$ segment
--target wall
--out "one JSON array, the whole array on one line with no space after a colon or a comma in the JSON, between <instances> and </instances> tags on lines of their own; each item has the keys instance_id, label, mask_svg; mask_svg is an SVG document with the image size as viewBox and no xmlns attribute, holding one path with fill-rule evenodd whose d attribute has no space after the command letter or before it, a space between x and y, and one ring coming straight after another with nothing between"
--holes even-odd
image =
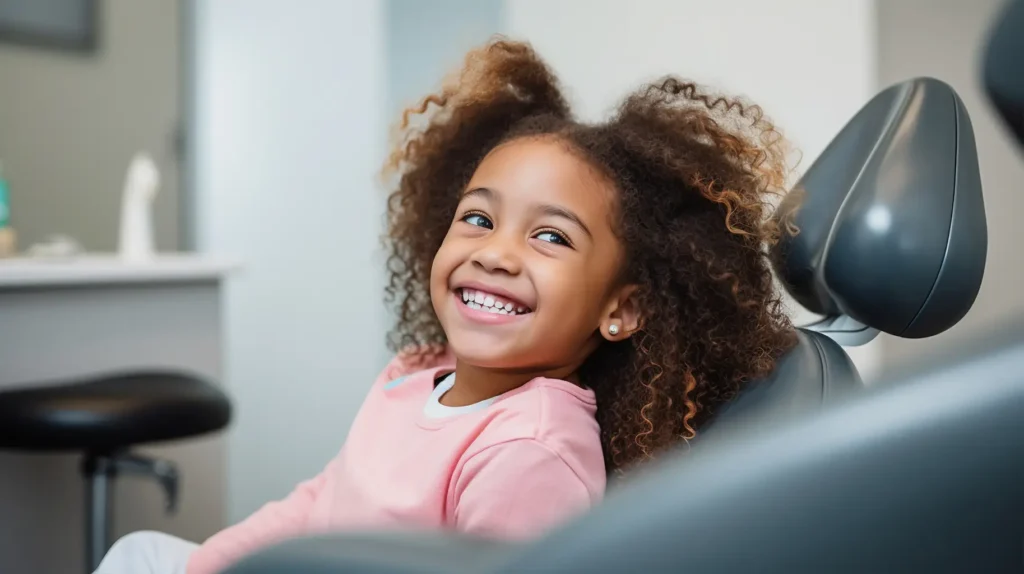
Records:
<instances>
[{"instance_id":1,"label":"wall","mask_svg":"<svg viewBox=\"0 0 1024 574\"><path fill-rule=\"evenodd\" d=\"M384 4L377 0L222 0L195 3L195 59L193 135L197 243L200 250L242 261L245 270L230 282L226 295L226 383L235 402L237 418L229 439L228 484L229 521L239 520L271 498L283 496L301 480L317 474L342 445L351 420L371 382L384 364L384 309L381 302L383 264L377 253L383 201L374 179L384 151Z\"/></svg>"},{"instance_id":2,"label":"wall","mask_svg":"<svg viewBox=\"0 0 1024 574\"><path fill-rule=\"evenodd\" d=\"M158 249L175 249L178 245L178 179L174 140L179 104L179 26L178 3L173 1L124 2L102 2L98 52L86 55L0 44L0 159L12 189L12 224L18 233L22 248L56 233L66 233L92 251L112 251L116 246L121 196L125 172L132 155L142 148L152 153L162 171L163 185L155 206L155 230Z\"/></svg>"},{"instance_id":3,"label":"wall","mask_svg":"<svg viewBox=\"0 0 1024 574\"><path fill-rule=\"evenodd\" d=\"M416 103L426 95L437 90L445 76L459 68L467 51L487 41L492 35L501 31L502 0L387 0L386 5L387 17L386 21L388 120L396 119L401 110Z\"/></svg>"},{"instance_id":4,"label":"wall","mask_svg":"<svg viewBox=\"0 0 1024 574\"><path fill-rule=\"evenodd\" d=\"M880 84L886 85L916 76L927 75L946 81L958 92L970 113L978 148L989 235L988 255L982 288L974 307L960 323L945 333L929 339L907 340L885 336L883 344L883 362L886 368L899 369L940 354L989 330L991 325L1024 313L1024 298L1020 294L1024 271L1024 259L1020 247L1024 242L1024 229L1018 221L1024 211L1024 196L1019 185L1024 179L1024 156L990 107L980 87L980 65L981 50L989 27L1003 4L1003 0L979 0L968 2L953 0L886 0L878 6L878 71Z\"/></svg>"},{"instance_id":5,"label":"wall","mask_svg":"<svg viewBox=\"0 0 1024 574\"><path fill-rule=\"evenodd\" d=\"M712 3L694 0L638 0L628 4L617 0L564 0L556 3L539 0L506 0L505 26L513 37L529 40L562 78L581 114L591 118L601 117L638 83L670 73L692 78L730 93L746 95L759 104L803 153L802 166L809 166L840 128L876 92L873 1L822 2L817 0L752 0ZM849 350L867 380L873 378L878 366L878 343ZM809 318L808 314L794 311L801 321Z\"/></svg>"}]
</instances>

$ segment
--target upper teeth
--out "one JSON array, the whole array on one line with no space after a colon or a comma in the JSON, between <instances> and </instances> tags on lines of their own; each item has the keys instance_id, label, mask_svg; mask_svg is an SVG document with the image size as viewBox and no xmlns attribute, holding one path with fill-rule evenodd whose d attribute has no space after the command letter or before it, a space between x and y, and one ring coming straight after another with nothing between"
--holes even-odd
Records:
<instances>
[{"instance_id":1,"label":"upper teeth","mask_svg":"<svg viewBox=\"0 0 1024 574\"><path fill-rule=\"evenodd\" d=\"M470 308L485 310L492 313L513 315L525 313L528 310L521 306L516 306L513 302L506 301L495 295L480 291L469 289L462 289L462 299Z\"/></svg>"}]
</instances>

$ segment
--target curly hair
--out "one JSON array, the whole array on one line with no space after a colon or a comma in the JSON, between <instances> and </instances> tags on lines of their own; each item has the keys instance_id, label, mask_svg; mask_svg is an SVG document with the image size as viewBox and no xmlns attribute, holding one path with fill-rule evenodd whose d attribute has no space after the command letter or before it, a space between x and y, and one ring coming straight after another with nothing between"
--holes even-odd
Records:
<instances>
[{"instance_id":1,"label":"curly hair","mask_svg":"<svg viewBox=\"0 0 1024 574\"><path fill-rule=\"evenodd\" d=\"M759 108L735 98L713 95L697 84L670 76L631 93L607 122L589 124L576 121L554 75L528 44L498 39L468 54L461 72L447 80L442 89L403 113L396 145L385 168L395 186L388 199L388 284L385 295L398 320L388 339L393 351L444 348L445 335L429 301L431 263L445 238L464 188L485 155L502 143L522 137L555 137L606 177L618 192L616 232L627 253L623 278L638 286L636 297L642 319L640 329L624 342L603 342L579 368L579 381L595 391L607 469L612 474L649 459L666 447L695 438L698 429L745 384L770 372L779 356L795 343L794 331L773 281L767 250L788 229L771 215L788 173L786 141Z\"/></svg>"}]
</instances>

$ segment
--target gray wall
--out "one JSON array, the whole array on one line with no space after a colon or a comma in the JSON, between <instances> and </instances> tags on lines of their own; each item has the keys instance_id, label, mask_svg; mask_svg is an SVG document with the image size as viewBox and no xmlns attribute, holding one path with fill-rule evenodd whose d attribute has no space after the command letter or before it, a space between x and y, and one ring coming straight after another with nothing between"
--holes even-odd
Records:
<instances>
[{"instance_id":1,"label":"gray wall","mask_svg":"<svg viewBox=\"0 0 1024 574\"><path fill-rule=\"evenodd\" d=\"M911 341L885 336L882 347L885 368L897 368L941 354L944 350L971 339L1008 317L1024 313L1024 298L1021 294L1021 282L1024 277L1024 228L1019 221L1024 211L1024 193L1020 190L1024 176L1024 157L992 111L980 88L979 64L984 37L1004 0L885 0L877 2L879 80L881 87L913 76L928 75L946 81L958 91L970 113L977 141L989 229L989 250L984 281L976 305L962 322L946 333L930 339Z\"/></svg>"},{"instance_id":2,"label":"gray wall","mask_svg":"<svg viewBox=\"0 0 1024 574\"><path fill-rule=\"evenodd\" d=\"M54 233L67 233L95 252L115 249L124 174L133 153L143 148L153 154L162 171L163 185L156 202L156 238L158 249L172 249L178 246L178 178L174 142L179 103L179 3L173 0L101 1L100 46L94 54L80 54L0 44L0 158L12 191L12 222L23 248Z\"/></svg>"},{"instance_id":3,"label":"gray wall","mask_svg":"<svg viewBox=\"0 0 1024 574\"><path fill-rule=\"evenodd\" d=\"M437 90L445 76L458 70L467 51L485 42L492 36L502 31L502 0L389 0L386 5L387 15L387 69L389 112L388 121L396 121L401 110L416 103L427 94Z\"/></svg>"}]
</instances>

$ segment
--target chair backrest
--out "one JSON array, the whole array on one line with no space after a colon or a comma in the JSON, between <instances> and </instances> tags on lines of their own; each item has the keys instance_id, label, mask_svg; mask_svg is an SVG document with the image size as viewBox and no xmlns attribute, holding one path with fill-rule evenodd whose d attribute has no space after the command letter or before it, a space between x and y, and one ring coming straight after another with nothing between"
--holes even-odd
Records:
<instances>
[{"instance_id":1,"label":"chair backrest","mask_svg":"<svg viewBox=\"0 0 1024 574\"><path fill-rule=\"evenodd\" d=\"M755 382L715 418L710 427L720 427L726 420L753 415L765 422L810 409L861 385L856 369L840 345L866 344L881 331L898 337L918 338L936 335L956 324L970 309L980 288L987 251L987 230L976 147L970 118L960 98L949 85L931 78L916 78L893 86L877 94L847 123L781 204L776 217L790 217L800 232L777 245L771 254L777 276L792 297L805 308L824 319L801 330L797 347L781 360L774 373L764 381Z\"/></svg>"}]
</instances>

